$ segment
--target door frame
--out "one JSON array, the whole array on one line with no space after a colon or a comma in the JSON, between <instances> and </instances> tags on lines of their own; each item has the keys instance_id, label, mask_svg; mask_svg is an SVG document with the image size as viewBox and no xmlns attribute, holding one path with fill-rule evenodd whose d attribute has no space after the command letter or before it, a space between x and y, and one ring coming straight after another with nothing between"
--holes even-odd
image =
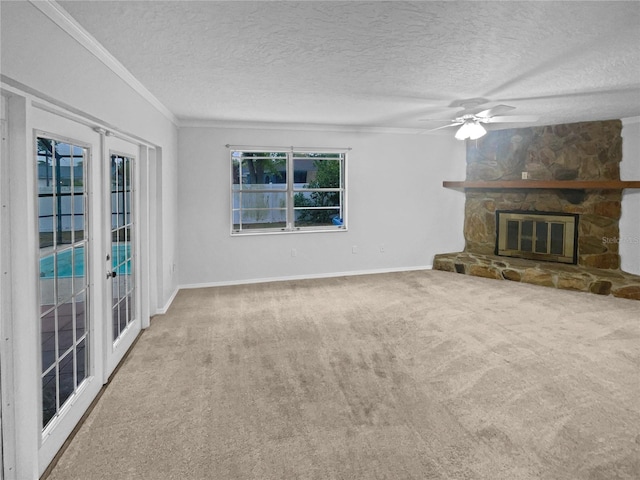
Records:
<instances>
[{"instance_id":1,"label":"door frame","mask_svg":"<svg viewBox=\"0 0 640 480\"><path fill-rule=\"evenodd\" d=\"M4 346L0 350L0 480L5 479L5 456L10 457L13 452L8 452L9 456L4 453L9 447L4 435L9 431L2 407L6 403L14 403L8 399L6 377L10 371L7 364L11 356L10 350L11 345L1 339L6 338L11 310L10 298L6 293L10 286L9 278L4 278L8 268L9 248L9 220L10 212L7 207L9 206L8 185L5 180L8 176L8 157L9 153L8 138L8 97L3 92L0 96L0 206L2 213L0 217L0 272L4 272L0 278L0 340Z\"/></svg>"}]
</instances>

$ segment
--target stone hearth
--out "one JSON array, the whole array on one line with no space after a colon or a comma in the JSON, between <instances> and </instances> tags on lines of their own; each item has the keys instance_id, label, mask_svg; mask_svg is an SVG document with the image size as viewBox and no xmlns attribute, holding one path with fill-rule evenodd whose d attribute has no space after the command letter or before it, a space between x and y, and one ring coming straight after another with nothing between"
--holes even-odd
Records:
<instances>
[{"instance_id":1,"label":"stone hearth","mask_svg":"<svg viewBox=\"0 0 640 480\"><path fill-rule=\"evenodd\" d=\"M464 234L465 238L465 252L436 255L433 267L437 269L492 278L511 280L640 300L640 277L621 271L618 244L622 192L618 190L491 189L466 190ZM467 142L467 181L479 181L520 180L524 171L530 180L557 180L572 181L619 180L622 155L622 122L615 120L495 131L478 140ZM496 210L579 214L577 265L519 259L494 255L496 247Z\"/></svg>"},{"instance_id":2,"label":"stone hearth","mask_svg":"<svg viewBox=\"0 0 640 480\"><path fill-rule=\"evenodd\" d=\"M611 294L617 297L640 300L640 277L615 269L608 270L576 265L566 265L549 262L538 262L530 260L489 255L476 254L461 252L462 253L439 254L435 256L433 269L459 273L494 279L515 281L550 287L607 295Z\"/></svg>"}]
</instances>

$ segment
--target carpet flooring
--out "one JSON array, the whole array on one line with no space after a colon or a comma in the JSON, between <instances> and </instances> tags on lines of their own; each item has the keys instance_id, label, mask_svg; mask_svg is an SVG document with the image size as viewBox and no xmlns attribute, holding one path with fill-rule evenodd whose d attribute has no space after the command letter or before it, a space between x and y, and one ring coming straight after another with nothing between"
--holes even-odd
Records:
<instances>
[{"instance_id":1,"label":"carpet flooring","mask_svg":"<svg viewBox=\"0 0 640 480\"><path fill-rule=\"evenodd\" d=\"M49 480L162 479L360 479L607 480L640 478L640 303L634 301L435 271L408 272L184 290L179 292L168 314L154 318L49 476Z\"/></svg>"}]
</instances>

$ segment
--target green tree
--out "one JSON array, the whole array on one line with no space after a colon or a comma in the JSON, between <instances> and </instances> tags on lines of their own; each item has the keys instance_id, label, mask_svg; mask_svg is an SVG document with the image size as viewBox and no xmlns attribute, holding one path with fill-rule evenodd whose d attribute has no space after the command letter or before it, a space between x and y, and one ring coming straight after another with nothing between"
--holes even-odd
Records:
<instances>
[{"instance_id":1,"label":"green tree","mask_svg":"<svg viewBox=\"0 0 640 480\"><path fill-rule=\"evenodd\" d=\"M339 207L340 203L340 192L322 192L314 191L309 194L297 193L294 198L294 205L297 207L335 207L335 209L311 210L298 210L296 221L301 224L320 225L331 224L332 220L336 215L336 211ZM338 160L318 160L313 161L317 170L315 179L308 183L305 188L309 189L332 188L340 188L341 174L341 162Z\"/></svg>"},{"instance_id":2,"label":"green tree","mask_svg":"<svg viewBox=\"0 0 640 480\"><path fill-rule=\"evenodd\" d=\"M248 171L249 176L248 183L254 185L264 183L265 174L269 174L276 184L284 182L282 171L286 163L286 156L278 152L246 152L242 159L243 164L242 166L244 171ZM239 160L234 160L234 183L239 184L243 181L239 177Z\"/></svg>"}]
</instances>

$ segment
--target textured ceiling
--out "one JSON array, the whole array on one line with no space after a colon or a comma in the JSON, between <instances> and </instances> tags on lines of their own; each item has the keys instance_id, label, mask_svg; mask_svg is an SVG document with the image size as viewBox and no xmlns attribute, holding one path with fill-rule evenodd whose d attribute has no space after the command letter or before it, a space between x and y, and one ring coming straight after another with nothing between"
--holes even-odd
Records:
<instances>
[{"instance_id":1,"label":"textured ceiling","mask_svg":"<svg viewBox=\"0 0 640 480\"><path fill-rule=\"evenodd\" d=\"M422 118L448 119L461 109L450 105L465 99L483 98L482 109L501 103L516 107L514 115L538 115L537 125L640 116L640 2L332 2L62 1L58 3L181 120L208 120L224 122L264 122L414 128L432 128L432 124L418 121Z\"/></svg>"}]
</instances>

